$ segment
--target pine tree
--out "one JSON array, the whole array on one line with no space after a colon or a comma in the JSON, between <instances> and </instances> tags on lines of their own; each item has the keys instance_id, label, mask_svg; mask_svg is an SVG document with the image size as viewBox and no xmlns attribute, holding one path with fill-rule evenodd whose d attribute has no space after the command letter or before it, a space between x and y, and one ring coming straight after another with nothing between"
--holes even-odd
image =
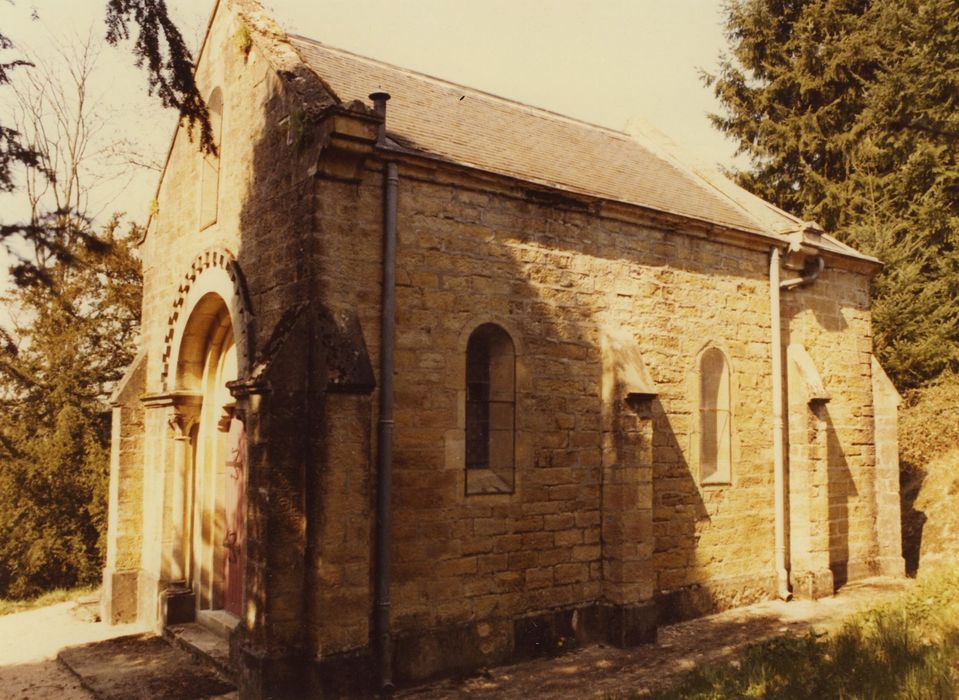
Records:
<instances>
[{"instance_id":1,"label":"pine tree","mask_svg":"<svg viewBox=\"0 0 959 700\"><path fill-rule=\"evenodd\" d=\"M874 282L875 351L901 389L922 385L959 363L959 307L953 302L959 291L959 164L959 5L952 0L732 0L725 9L730 54L723 58L718 75L707 77L726 113L712 116L715 126L737 141L739 150L750 157L750 170L736 174L741 184L803 218L815 220L843 240L887 263Z\"/></svg>"},{"instance_id":2,"label":"pine tree","mask_svg":"<svg viewBox=\"0 0 959 700\"><path fill-rule=\"evenodd\" d=\"M109 410L106 399L131 359L139 322L141 274L132 246L137 230L120 237L118 219L113 219L101 236L106 253L79 253L71 262L54 261L46 272L50 283L15 288L6 301L19 309L23 322L4 334L0 362L0 596L25 597L58 586L95 582L102 565L102 542L106 525L106 493L109 470Z\"/></svg>"}]
</instances>

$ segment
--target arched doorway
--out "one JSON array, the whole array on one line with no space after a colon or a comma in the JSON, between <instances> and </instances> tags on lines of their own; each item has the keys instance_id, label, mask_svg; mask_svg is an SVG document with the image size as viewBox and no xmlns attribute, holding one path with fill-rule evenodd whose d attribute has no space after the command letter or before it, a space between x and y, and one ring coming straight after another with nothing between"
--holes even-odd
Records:
<instances>
[{"instance_id":1,"label":"arched doorway","mask_svg":"<svg viewBox=\"0 0 959 700\"><path fill-rule=\"evenodd\" d=\"M176 365L175 393L194 397L195 417L190 433L190 458L183 461L185 492L183 569L186 580L196 596L198 613L224 611L239 616L241 611L243 554L245 531L243 513L246 477L246 439L243 421L236 414L236 404L226 384L238 378L237 348L229 309L221 296L210 291L194 305L183 332Z\"/></svg>"}]
</instances>

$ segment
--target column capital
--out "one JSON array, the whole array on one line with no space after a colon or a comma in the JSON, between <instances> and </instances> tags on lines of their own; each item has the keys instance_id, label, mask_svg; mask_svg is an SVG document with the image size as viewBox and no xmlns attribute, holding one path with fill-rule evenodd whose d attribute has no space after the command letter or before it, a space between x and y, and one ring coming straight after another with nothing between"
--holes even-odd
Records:
<instances>
[{"instance_id":1,"label":"column capital","mask_svg":"<svg viewBox=\"0 0 959 700\"><path fill-rule=\"evenodd\" d=\"M193 428L197 423L199 419L199 405L186 407L182 406L176 406L168 418L168 425L174 430L174 440L189 440Z\"/></svg>"},{"instance_id":2,"label":"column capital","mask_svg":"<svg viewBox=\"0 0 959 700\"><path fill-rule=\"evenodd\" d=\"M197 423L202 402L202 394L198 392L185 390L144 395L141 400L146 409L157 409L162 408L171 409L167 422L173 430L175 439L188 439L193 426Z\"/></svg>"},{"instance_id":3,"label":"column capital","mask_svg":"<svg viewBox=\"0 0 959 700\"><path fill-rule=\"evenodd\" d=\"M175 391L145 394L139 399L147 409L157 408L187 406L193 405L199 406L202 401L202 393L197 391L189 390L173 390Z\"/></svg>"}]
</instances>

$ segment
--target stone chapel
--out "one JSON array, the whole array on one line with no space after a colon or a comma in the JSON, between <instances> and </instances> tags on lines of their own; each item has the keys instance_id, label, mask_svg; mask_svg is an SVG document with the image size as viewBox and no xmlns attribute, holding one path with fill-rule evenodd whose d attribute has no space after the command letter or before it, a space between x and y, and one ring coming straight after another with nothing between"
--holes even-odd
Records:
<instances>
[{"instance_id":1,"label":"stone chapel","mask_svg":"<svg viewBox=\"0 0 959 700\"><path fill-rule=\"evenodd\" d=\"M895 390L872 354L869 283L881 264L825 232L666 152L658 144L359 56L281 30L253 0L219 0L198 58L196 78L208 103L218 151L205 156L182 126L173 138L143 242L144 296L140 353L114 394L108 547L103 594L103 617L112 622L139 620L155 630L198 624L224 639L243 698L355 695L592 642L627 646L655 639L657 625L771 597L826 597L847 582L878 574L902 575Z\"/></svg>"}]
</instances>

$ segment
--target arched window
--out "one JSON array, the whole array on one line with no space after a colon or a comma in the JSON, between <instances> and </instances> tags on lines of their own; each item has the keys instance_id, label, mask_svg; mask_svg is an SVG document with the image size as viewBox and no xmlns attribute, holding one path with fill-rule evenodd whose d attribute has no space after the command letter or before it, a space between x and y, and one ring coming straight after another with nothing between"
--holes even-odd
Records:
<instances>
[{"instance_id":1,"label":"arched window","mask_svg":"<svg viewBox=\"0 0 959 700\"><path fill-rule=\"evenodd\" d=\"M222 94L220 88L215 88L207 101L210 122L214 143L217 149L217 154L204 153L201 174L200 209L200 229L206 228L217 221L218 209L218 197L220 166L220 151L222 143L222 127L223 109Z\"/></svg>"},{"instance_id":2,"label":"arched window","mask_svg":"<svg viewBox=\"0 0 959 700\"><path fill-rule=\"evenodd\" d=\"M515 402L515 348L512 340L507 332L495 324L487 323L475 329L468 340L466 363L466 433L465 438L466 494L512 493L514 482Z\"/></svg>"},{"instance_id":3,"label":"arched window","mask_svg":"<svg viewBox=\"0 0 959 700\"><path fill-rule=\"evenodd\" d=\"M729 365L723 352L715 347L710 347L701 354L699 365L699 453L701 483L726 483L730 482L731 463L730 378Z\"/></svg>"}]
</instances>

